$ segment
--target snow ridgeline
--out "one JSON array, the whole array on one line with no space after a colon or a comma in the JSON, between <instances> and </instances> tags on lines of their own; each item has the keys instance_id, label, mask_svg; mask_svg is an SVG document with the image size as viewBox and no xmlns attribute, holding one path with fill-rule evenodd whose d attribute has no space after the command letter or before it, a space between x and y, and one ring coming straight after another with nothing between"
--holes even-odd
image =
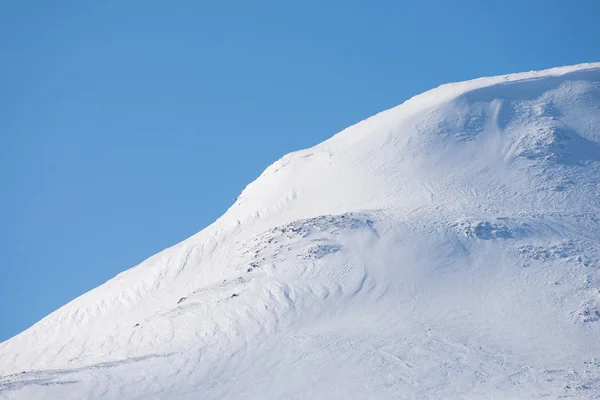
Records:
<instances>
[{"instance_id":1,"label":"snow ridgeline","mask_svg":"<svg viewBox=\"0 0 600 400\"><path fill-rule=\"evenodd\" d=\"M242 192L235 204L211 226L62 307L26 331L0 345L0 398L406 398L411 399L559 397L597 398L600 389L600 63L446 84L353 126L311 149L290 153L272 165Z\"/></svg>"}]
</instances>

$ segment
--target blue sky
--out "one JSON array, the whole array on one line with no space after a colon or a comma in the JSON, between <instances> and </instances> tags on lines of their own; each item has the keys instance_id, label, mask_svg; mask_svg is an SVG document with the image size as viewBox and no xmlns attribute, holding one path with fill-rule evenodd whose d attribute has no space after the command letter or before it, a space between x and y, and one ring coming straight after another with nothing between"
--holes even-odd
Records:
<instances>
[{"instance_id":1,"label":"blue sky","mask_svg":"<svg viewBox=\"0 0 600 400\"><path fill-rule=\"evenodd\" d=\"M484 76L600 60L600 2L595 0L417 1L271 1L89 2L77 1L2 2L0 10L0 180L2 191L0 198L0 342L15 335L55 309L155 253L201 230L228 209L241 190L271 163L288 152L317 144L345 127L440 84Z\"/></svg>"}]
</instances>

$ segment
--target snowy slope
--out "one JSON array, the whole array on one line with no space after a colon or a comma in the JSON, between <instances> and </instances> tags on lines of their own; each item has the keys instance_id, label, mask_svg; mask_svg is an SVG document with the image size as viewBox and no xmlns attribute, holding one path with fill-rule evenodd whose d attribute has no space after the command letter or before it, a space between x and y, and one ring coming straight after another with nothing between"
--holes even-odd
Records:
<instances>
[{"instance_id":1,"label":"snowy slope","mask_svg":"<svg viewBox=\"0 0 600 400\"><path fill-rule=\"evenodd\" d=\"M209 399L232 398L265 399L423 399L600 398L600 63L481 79L441 86L351 127L315 147L285 155L248 186L222 218L198 234L154 256L59 309L16 337L0 344L0 399L39 399Z\"/></svg>"}]
</instances>

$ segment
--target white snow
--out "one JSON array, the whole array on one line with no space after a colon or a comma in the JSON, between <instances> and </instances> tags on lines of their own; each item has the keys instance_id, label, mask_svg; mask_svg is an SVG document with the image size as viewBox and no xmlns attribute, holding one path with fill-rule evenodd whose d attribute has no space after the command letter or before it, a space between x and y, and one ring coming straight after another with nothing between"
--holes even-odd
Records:
<instances>
[{"instance_id":1,"label":"white snow","mask_svg":"<svg viewBox=\"0 0 600 400\"><path fill-rule=\"evenodd\" d=\"M192 237L160 253L57 310L27 330L0 345L0 399L241 399L468 399L559 398L591 399L600 397L600 62L449 84L425 93L349 128L313 148L290 153L272 165L242 192L235 204L212 225Z\"/></svg>"}]
</instances>

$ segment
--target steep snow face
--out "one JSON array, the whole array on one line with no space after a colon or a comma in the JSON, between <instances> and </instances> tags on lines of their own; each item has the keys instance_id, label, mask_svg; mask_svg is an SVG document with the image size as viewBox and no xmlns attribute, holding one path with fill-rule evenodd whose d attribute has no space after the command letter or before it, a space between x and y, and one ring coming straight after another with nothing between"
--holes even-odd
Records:
<instances>
[{"instance_id":1,"label":"steep snow face","mask_svg":"<svg viewBox=\"0 0 600 400\"><path fill-rule=\"evenodd\" d=\"M52 313L26 331L0 345L0 398L190 398L324 398L400 398L413 399L558 397L597 398L600 392L600 64L584 65L490 78L441 86L349 128L313 148L291 153L273 164L241 193L234 205L212 225L191 238L156 255Z\"/></svg>"}]
</instances>

